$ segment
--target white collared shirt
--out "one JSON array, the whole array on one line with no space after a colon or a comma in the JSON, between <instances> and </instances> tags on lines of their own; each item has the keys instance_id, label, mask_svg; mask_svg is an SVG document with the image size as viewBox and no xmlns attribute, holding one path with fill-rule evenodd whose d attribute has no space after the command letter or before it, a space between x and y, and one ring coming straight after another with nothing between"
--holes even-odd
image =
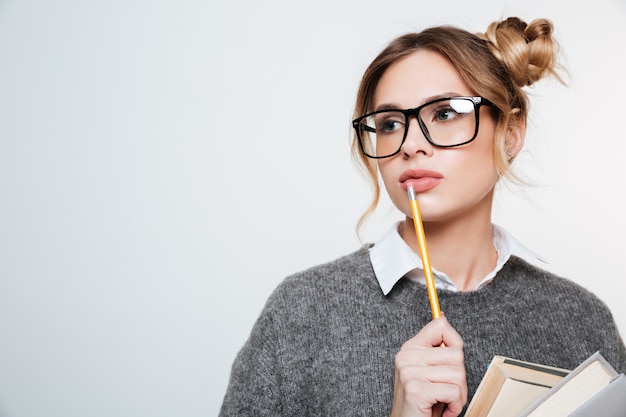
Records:
<instances>
[{"instance_id":1,"label":"white collared shirt","mask_svg":"<svg viewBox=\"0 0 626 417\"><path fill-rule=\"evenodd\" d=\"M368 250L376 277L383 292L386 296L398 281L405 276L413 281L425 284L425 280L421 258L411 249L401 237L398 231L399 221L373 246ZM543 258L526 247L511 234L503 228L493 224L493 242L498 256L496 266L478 285L475 289L480 289L489 283L512 255L526 258L531 257L546 262ZM457 287L445 273L436 270L433 265L433 275L437 288L453 291L458 291Z\"/></svg>"}]
</instances>

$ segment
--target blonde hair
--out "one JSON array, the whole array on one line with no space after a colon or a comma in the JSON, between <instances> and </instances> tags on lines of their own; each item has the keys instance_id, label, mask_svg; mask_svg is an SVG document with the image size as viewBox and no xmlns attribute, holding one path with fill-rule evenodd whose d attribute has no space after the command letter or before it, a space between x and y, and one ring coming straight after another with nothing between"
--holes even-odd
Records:
<instances>
[{"instance_id":1,"label":"blonde hair","mask_svg":"<svg viewBox=\"0 0 626 417\"><path fill-rule=\"evenodd\" d=\"M494 153L496 168L500 176L515 181L519 180L510 169L512 160L506 153L507 131L518 123L526 123L529 107L528 96L523 87L529 86L549 74L562 82L558 74L557 56L559 47L553 36L553 24L547 19L535 19L528 24L515 16L505 20L491 23L485 33L474 34L452 26L431 27L420 32L405 34L393 40L371 63L362 77L355 104L354 119L372 111L373 95L380 79L389 66L420 49L428 49L439 53L448 59L458 71L464 81L476 94L485 98L495 105L496 125ZM357 232L379 203L381 189L378 180L378 169L376 161L364 155L354 133L351 146L353 157L373 185L373 197L369 206L357 223Z\"/></svg>"}]
</instances>

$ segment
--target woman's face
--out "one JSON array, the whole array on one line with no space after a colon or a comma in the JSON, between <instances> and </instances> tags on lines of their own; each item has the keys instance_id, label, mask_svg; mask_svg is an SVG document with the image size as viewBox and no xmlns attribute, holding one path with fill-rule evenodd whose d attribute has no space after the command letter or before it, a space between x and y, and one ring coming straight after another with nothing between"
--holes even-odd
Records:
<instances>
[{"instance_id":1,"label":"woman's face","mask_svg":"<svg viewBox=\"0 0 626 417\"><path fill-rule=\"evenodd\" d=\"M410 118L408 134L399 154L392 157L378 160L379 169L386 189L395 206L410 218L411 212L406 190L409 185L413 186L417 194L421 212L424 222L451 221L465 217L478 215L490 219L493 190L498 178L493 153L495 124L488 108L483 105L480 109L479 131L475 140L468 144L452 148L437 148L428 142L421 131L415 117ZM428 50L419 50L390 66L380 80L373 97L373 110L387 108L406 109L415 108L436 98L455 96L474 96L475 94L465 83L458 72L448 60L438 53Z\"/></svg>"}]
</instances>

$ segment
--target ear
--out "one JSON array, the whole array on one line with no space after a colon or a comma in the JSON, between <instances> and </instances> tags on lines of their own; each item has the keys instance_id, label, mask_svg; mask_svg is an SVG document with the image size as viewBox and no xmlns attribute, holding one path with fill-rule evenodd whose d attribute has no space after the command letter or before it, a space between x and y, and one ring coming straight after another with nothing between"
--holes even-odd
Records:
<instances>
[{"instance_id":1,"label":"ear","mask_svg":"<svg viewBox=\"0 0 626 417\"><path fill-rule=\"evenodd\" d=\"M513 117L514 121L509 128L507 133L506 146L505 150L507 159L510 163L514 159L521 150L524 144L526 132L526 120L524 116L519 115L520 109L514 109L513 112L514 113Z\"/></svg>"}]
</instances>

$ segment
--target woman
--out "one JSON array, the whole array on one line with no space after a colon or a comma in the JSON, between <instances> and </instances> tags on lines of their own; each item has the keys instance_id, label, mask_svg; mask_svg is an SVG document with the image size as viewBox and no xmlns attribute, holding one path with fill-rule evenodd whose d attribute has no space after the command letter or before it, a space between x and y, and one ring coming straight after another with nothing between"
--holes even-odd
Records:
<instances>
[{"instance_id":1,"label":"woman","mask_svg":"<svg viewBox=\"0 0 626 417\"><path fill-rule=\"evenodd\" d=\"M556 76L557 43L552 37L552 23L542 18L527 24L516 17L491 24L485 34L477 35L452 27L436 27L398 37L385 48L366 70L359 90L355 111L353 152L375 182L374 200L366 215L374 209L379 197L378 173L395 207L406 216L375 245L367 245L345 257L288 277L273 293L234 364L220 416L357 416L462 416L492 357L498 355L572 369L597 350L620 372L626 371L626 350L608 307L592 294L572 282L542 270L521 259L533 254L503 229L490 222L495 183L502 177L514 178L509 167L524 143L528 102L523 88L548 75ZM442 310L446 315L432 321L407 190L410 186L417 193Z\"/></svg>"}]
</instances>

